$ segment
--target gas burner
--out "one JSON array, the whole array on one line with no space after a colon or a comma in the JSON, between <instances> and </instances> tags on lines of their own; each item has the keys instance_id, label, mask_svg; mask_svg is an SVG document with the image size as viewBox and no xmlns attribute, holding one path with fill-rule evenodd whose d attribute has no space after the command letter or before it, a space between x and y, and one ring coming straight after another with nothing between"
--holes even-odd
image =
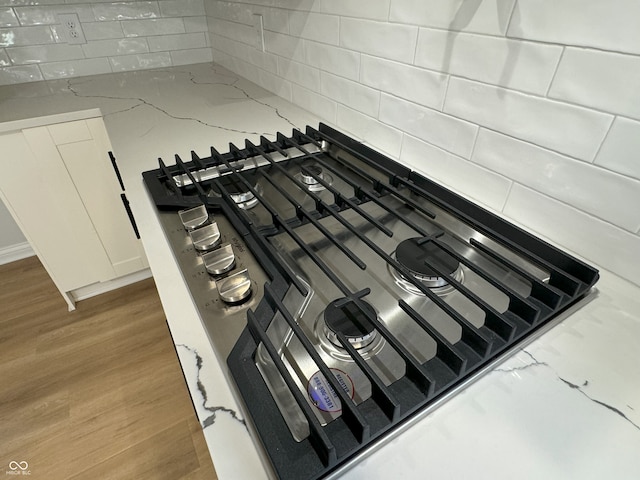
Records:
<instances>
[{"instance_id":1,"label":"gas burner","mask_svg":"<svg viewBox=\"0 0 640 480\"><path fill-rule=\"evenodd\" d=\"M300 171L294 175L297 180L304 184L307 190L312 191L323 191L326 187L318 181L317 177L321 179L325 182L330 185L333 183L333 177L323 171L323 169L320 165L314 164L302 164Z\"/></svg>"},{"instance_id":2,"label":"gas burner","mask_svg":"<svg viewBox=\"0 0 640 480\"><path fill-rule=\"evenodd\" d=\"M231 197L240 209L247 210L252 208L258 204L258 200L252 192L247 192L242 194L232 194ZM256 190L258 187L256 185Z\"/></svg>"},{"instance_id":3,"label":"gas burner","mask_svg":"<svg viewBox=\"0 0 640 480\"><path fill-rule=\"evenodd\" d=\"M368 303L364 301L360 301L365 311L361 310L354 302L341 298L333 301L328 305L324 311L324 325L323 332L327 339L334 345L340 348L343 348L338 338L338 333L342 333L355 349L361 349L370 345L377 338L377 332L367 316L377 318L377 314L373 307Z\"/></svg>"},{"instance_id":4,"label":"gas burner","mask_svg":"<svg viewBox=\"0 0 640 480\"><path fill-rule=\"evenodd\" d=\"M395 259L411 272L412 276L426 287L439 294L445 294L454 290L447 278L439 275L430 265L432 265L437 269L448 274L457 281L463 281L463 272L458 261L436 245L430 241L424 241L419 237L404 240L398 244L395 253ZM424 295L406 276L392 267L388 267L397 284L407 292L418 295Z\"/></svg>"},{"instance_id":5,"label":"gas burner","mask_svg":"<svg viewBox=\"0 0 640 480\"><path fill-rule=\"evenodd\" d=\"M249 210L258 204L259 200L247 186L233 174L228 174L219 178L222 185L239 208L245 210ZM262 195L262 187L258 182L255 174L250 173L246 173L242 176L252 185L254 190L260 195ZM222 196L216 187L212 187L209 193L210 196L219 197Z\"/></svg>"}]
</instances>

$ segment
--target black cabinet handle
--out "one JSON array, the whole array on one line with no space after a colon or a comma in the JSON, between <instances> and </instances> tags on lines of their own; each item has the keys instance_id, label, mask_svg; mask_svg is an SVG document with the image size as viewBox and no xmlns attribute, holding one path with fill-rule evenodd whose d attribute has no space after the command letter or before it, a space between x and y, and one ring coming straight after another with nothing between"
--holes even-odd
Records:
<instances>
[{"instance_id":1,"label":"black cabinet handle","mask_svg":"<svg viewBox=\"0 0 640 480\"><path fill-rule=\"evenodd\" d=\"M112 152L110 150L108 153L110 159L121 188L122 191L125 191L125 187L120 173L117 165L116 160Z\"/></svg>"},{"instance_id":2,"label":"black cabinet handle","mask_svg":"<svg viewBox=\"0 0 640 480\"><path fill-rule=\"evenodd\" d=\"M136 237L138 239L140 239L140 237L138 229L132 212L130 206L128 199L127 199L125 194L124 193L120 195L120 196L130 221Z\"/></svg>"}]
</instances>

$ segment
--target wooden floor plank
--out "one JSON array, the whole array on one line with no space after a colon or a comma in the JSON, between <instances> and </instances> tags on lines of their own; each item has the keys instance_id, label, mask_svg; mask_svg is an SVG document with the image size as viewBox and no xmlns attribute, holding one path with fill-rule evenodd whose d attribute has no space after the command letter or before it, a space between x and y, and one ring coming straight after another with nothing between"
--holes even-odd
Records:
<instances>
[{"instance_id":1,"label":"wooden floor plank","mask_svg":"<svg viewBox=\"0 0 640 480\"><path fill-rule=\"evenodd\" d=\"M0 462L5 467L11 461L28 461L32 478L62 479L77 478L123 479L128 478L210 480L217 478L180 369L153 280L149 279L78 303L76 312L68 312L65 303L35 256L0 267Z\"/></svg>"}]
</instances>

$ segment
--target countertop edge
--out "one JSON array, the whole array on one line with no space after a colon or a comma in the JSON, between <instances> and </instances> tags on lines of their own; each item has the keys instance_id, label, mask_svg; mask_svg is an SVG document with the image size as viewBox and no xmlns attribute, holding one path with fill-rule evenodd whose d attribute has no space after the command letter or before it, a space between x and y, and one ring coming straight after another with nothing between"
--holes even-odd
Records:
<instances>
[{"instance_id":1,"label":"countertop edge","mask_svg":"<svg viewBox=\"0 0 640 480\"><path fill-rule=\"evenodd\" d=\"M0 134L7 133L24 129L54 124L88 119L89 118L102 117L102 113L99 107L89 109L49 115L18 120L0 123Z\"/></svg>"}]
</instances>

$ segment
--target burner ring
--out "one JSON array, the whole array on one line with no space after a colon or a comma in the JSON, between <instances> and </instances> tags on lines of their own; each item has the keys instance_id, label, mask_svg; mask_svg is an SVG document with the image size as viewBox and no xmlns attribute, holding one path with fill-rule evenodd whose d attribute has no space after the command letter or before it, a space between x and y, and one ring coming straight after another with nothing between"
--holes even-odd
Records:
<instances>
[{"instance_id":1,"label":"burner ring","mask_svg":"<svg viewBox=\"0 0 640 480\"><path fill-rule=\"evenodd\" d=\"M322 178L323 176L323 169L318 165L309 165L304 168L310 173L305 173L301 168L300 178L303 183L307 185L314 185L319 183L317 179L310 174L313 174Z\"/></svg>"},{"instance_id":2,"label":"burner ring","mask_svg":"<svg viewBox=\"0 0 640 480\"><path fill-rule=\"evenodd\" d=\"M424 297L426 295L417 287L403 274L390 265L387 266L387 267L397 286L406 292L415 295ZM440 286L432 286L428 285L429 279L425 282L420 278L414 275L411 275L417 280L434 293L440 296L444 296L456 290L446 279ZM452 278L459 282L464 282L464 273L462 268L460 267L452 274ZM445 280L439 277L435 277L440 280ZM431 281L431 285L433 285L434 281Z\"/></svg>"},{"instance_id":3,"label":"burner ring","mask_svg":"<svg viewBox=\"0 0 640 480\"><path fill-rule=\"evenodd\" d=\"M407 239L399 243L393 255L397 261L410 273L412 277L423 285L439 295L444 295L456 290L449 282L449 277L460 282L464 279L462 265L452 256L432 242L419 237ZM410 280L407 275L389 265L389 270L398 286L409 293L422 296L426 295ZM437 270L449 275L442 276L429 264L432 264Z\"/></svg>"},{"instance_id":4,"label":"burner ring","mask_svg":"<svg viewBox=\"0 0 640 480\"><path fill-rule=\"evenodd\" d=\"M301 165L300 171L295 174L294 178L303 184L308 191L315 192L325 190L326 187L315 178L314 175L319 178L328 185L332 185L333 181L333 177L325 172L321 166L316 164L311 164L307 165Z\"/></svg>"},{"instance_id":5,"label":"burner ring","mask_svg":"<svg viewBox=\"0 0 640 480\"><path fill-rule=\"evenodd\" d=\"M377 314L373 307L368 303L360 300L366 313L359 309L355 303L350 301L341 306L336 306L345 300L341 298L333 301L325 308L323 316L324 322L323 333L330 342L337 347L343 349L343 347L337 335L341 332L355 349L359 349L369 346L377 337L377 332L373 324L366 317L371 316L377 318Z\"/></svg>"},{"instance_id":6,"label":"burner ring","mask_svg":"<svg viewBox=\"0 0 640 480\"><path fill-rule=\"evenodd\" d=\"M253 207L258 204L259 200L251 191L246 191L248 192L230 194L232 199L240 209L247 210ZM254 188L258 189L258 184Z\"/></svg>"},{"instance_id":7,"label":"burner ring","mask_svg":"<svg viewBox=\"0 0 640 480\"><path fill-rule=\"evenodd\" d=\"M255 196L253 192L247 189L246 191L241 191L237 188L233 189L234 190L228 189L229 195L239 209L248 210L259 204L259 199ZM218 191L212 188L207 195L217 198L221 198L222 196ZM255 183L253 188L260 196L264 193L260 183Z\"/></svg>"}]
</instances>

